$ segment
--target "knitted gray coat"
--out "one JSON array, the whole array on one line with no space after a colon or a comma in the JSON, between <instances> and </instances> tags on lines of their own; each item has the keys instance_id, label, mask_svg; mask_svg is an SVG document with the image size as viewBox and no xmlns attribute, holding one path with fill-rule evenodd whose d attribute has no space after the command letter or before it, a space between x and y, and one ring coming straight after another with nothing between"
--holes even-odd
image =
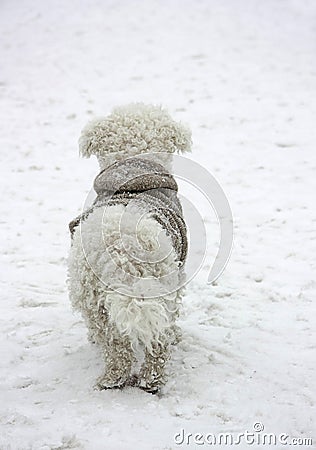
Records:
<instances>
[{"instance_id":1,"label":"knitted gray coat","mask_svg":"<svg viewBox=\"0 0 316 450\"><path fill-rule=\"evenodd\" d=\"M94 180L94 186L97 196L92 206L70 222L69 227L72 236L78 225L88 217L97 207L121 204L127 206L131 200L142 210L149 213L163 228L169 236L170 236L179 261L182 265L185 261L187 253L187 233L181 205L177 195L178 187L174 177L160 164L148 159L136 157L132 157L117 162L102 170Z\"/></svg>"}]
</instances>

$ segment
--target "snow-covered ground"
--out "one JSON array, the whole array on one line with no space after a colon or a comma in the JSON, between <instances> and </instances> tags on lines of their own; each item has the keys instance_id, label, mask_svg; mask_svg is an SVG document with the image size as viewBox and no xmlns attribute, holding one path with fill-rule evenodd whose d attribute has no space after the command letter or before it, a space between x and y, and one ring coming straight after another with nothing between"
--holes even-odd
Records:
<instances>
[{"instance_id":1,"label":"snow-covered ground","mask_svg":"<svg viewBox=\"0 0 316 450\"><path fill-rule=\"evenodd\" d=\"M267 433L285 433L291 437L313 437L316 443L315 424L316 363L315 298L316 86L316 5L314 0L178 0L120 1L4 0L0 5L1 67L0 71L2 192L1 215L1 375L0 450L53 449L122 450L168 450L178 448L202 448L196 443L177 445L173 436L182 429L187 433L238 433L253 429L254 422L262 422ZM99 392L93 390L94 381L102 369L101 358L86 340L86 330L80 318L71 311L65 286L67 253L69 245L68 222L78 214L98 168L95 160L79 160L76 140L87 119L108 113L113 106L131 101L160 103L167 107L175 118L188 123L193 131L194 148L191 158L205 166L219 180L231 204L235 222L234 248L228 267L215 286L207 286L208 264L188 287L180 323L184 338L175 351L169 366L170 378L160 398L132 388ZM204 208L203 213L209 236L208 265L217 251L218 230L213 212ZM260 448L243 444L235 448ZM265 445L261 448L291 448Z\"/></svg>"}]
</instances>

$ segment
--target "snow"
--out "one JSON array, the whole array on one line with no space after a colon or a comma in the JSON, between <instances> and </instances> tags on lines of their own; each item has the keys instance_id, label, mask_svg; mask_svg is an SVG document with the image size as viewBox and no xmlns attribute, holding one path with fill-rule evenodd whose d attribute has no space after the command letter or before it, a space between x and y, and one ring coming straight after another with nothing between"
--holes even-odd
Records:
<instances>
[{"instance_id":1,"label":"snow","mask_svg":"<svg viewBox=\"0 0 316 450\"><path fill-rule=\"evenodd\" d=\"M184 428L186 433L237 433L253 429L254 422L262 422L267 433L286 433L291 437L315 437L315 401L316 383L315 354L315 255L316 127L315 4L313 0L202 0L97 1L6 1L1 4L1 155L2 161L1 350L0 448L7 450L89 449L98 450L201 448L199 444L177 445L173 436ZM213 173L225 191L233 211L235 232L233 253L225 272L214 286L206 285L207 275L218 244L218 229L213 211L200 203L209 238L207 263L188 287L180 322L184 338L174 352L169 365L170 378L159 398L133 388L99 392L93 390L94 379L101 373L102 363L96 349L87 342L83 320L71 311L65 284L69 239L67 223L79 213L97 171L97 160L79 160L77 142L81 129L90 118L108 113L112 107L132 101L162 103L176 119L189 123L193 131L194 149L191 157Z\"/></svg>"}]
</instances>

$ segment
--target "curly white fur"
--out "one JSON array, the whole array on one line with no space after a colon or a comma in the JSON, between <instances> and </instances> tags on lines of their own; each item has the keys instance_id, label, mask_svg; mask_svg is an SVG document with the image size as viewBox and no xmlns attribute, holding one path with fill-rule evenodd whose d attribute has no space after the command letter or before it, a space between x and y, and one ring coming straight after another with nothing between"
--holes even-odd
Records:
<instances>
[{"instance_id":1,"label":"curly white fur","mask_svg":"<svg viewBox=\"0 0 316 450\"><path fill-rule=\"evenodd\" d=\"M101 168L103 168L129 155L129 157L143 153L165 153L188 152L191 148L191 133L188 127L173 120L166 110L159 106L147 105L140 103L133 103L128 105L115 108L111 114L104 118L97 118L88 123L82 132L79 142L79 146L80 154L85 157L89 157L94 154L98 158Z\"/></svg>"},{"instance_id":2,"label":"curly white fur","mask_svg":"<svg viewBox=\"0 0 316 450\"><path fill-rule=\"evenodd\" d=\"M152 343L159 340L159 336L171 325L170 320L170 316L167 311L163 302L156 299L142 299L125 297L118 294L114 294L110 296L109 316L112 322L114 323L121 334L128 336L135 350L139 344L143 344L150 351L152 351Z\"/></svg>"},{"instance_id":3,"label":"curly white fur","mask_svg":"<svg viewBox=\"0 0 316 450\"><path fill-rule=\"evenodd\" d=\"M176 255L170 237L165 234L161 226L157 221L141 211L133 210L127 211L123 204L114 206L97 208L81 225L80 229L75 233L69 259L69 278L70 298L75 309L83 311L88 321L95 320L101 307L105 308L109 315L110 322L114 324L122 335L128 336L135 348L140 342L150 351L154 342L172 323L172 317L176 311L177 288L180 281L180 273ZM155 254L156 263L145 261L148 249ZM128 285L128 296L121 292ZM165 295L155 296L155 292L165 292ZM138 225L135 230L134 223Z\"/></svg>"}]
</instances>

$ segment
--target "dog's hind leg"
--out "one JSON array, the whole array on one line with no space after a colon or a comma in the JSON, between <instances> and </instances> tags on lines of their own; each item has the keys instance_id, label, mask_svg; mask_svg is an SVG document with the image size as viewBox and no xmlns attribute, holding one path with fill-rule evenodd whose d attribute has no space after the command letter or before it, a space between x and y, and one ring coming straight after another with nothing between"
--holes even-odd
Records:
<instances>
[{"instance_id":1,"label":"dog's hind leg","mask_svg":"<svg viewBox=\"0 0 316 450\"><path fill-rule=\"evenodd\" d=\"M115 326L109 325L103 347L105 362L105 374L98 378L95 388L100 390L105 389L116 388L123 387L130 377L132 365L135 359L134 353L129 339L119 334Z\"/></svg>"},{"instance_id":2,"label":"dog's hind leg","mask_svg":"<svg viewBox=\"0 0 316 450\"><path fill-rule=\"evenodd\" d=\"M145 352L145 359L140 371L139 380L139 387L144 390L153 394L159 393L161 387L166 381L165 370L165 366L170 357L170 351L169 344L166 339L161 339L161 341L152 343L152 350L146 349Z\"/></svg>"}]
</instances>

